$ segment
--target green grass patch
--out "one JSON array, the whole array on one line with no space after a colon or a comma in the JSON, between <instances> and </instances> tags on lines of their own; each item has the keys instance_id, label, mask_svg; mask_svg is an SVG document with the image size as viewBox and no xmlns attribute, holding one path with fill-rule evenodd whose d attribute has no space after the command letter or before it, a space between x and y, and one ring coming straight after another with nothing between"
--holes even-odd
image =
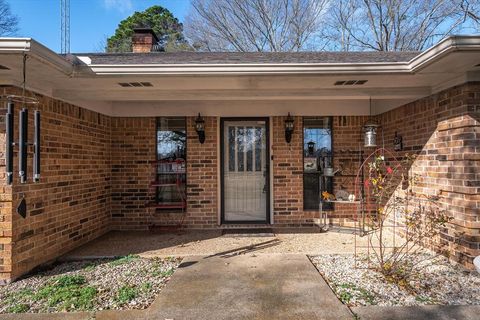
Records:
<instances>
[{"instance_id":1,"label":"green grass patch","mask_svg":"<svg viewBox=\"0 0 480 320\"><path fill-rule=\"evenodd\" d=\"M54 308L60 311L87 310L91 310L93 307L93 300L95 299L97 292L97 288L90 286L86 286L87 282L85 277L77 275L65 275L52 280L50 283L44 286L33 296L33 300L37 301L44 300L49 308Z\"/></svg>"},{"instance_id":2,"label":"green grass patch","mask_svg":"<svg viewBox=\"0 0 480 320\"><path fill-rule=\"evenodd\" d=\"M375 299L374 295L370 293L370 292L351 283L344 283L337 286L336 289L337 294L342 302L348 304L351 302L352 298L357 297L367 302L368 305L375 305Z\"/></svg>"},{"instance_id":3,"label":"green grass patch","mask_svg":"<svg viewBox=\"0 0 480 320\"><path fill-rule=\"evenodd\" d=\"M96 263L90 262L86 264L83 268L84 271L89 272L94 270L97 265Z\"/></svg>"},{"instance_id":4,"label":"green grass patch","mask_svg":"<svg viewBox=\"0 0 480 320\"><path fill-rule=\"evenodd\" d=\"M420 295L417 295L415 298L416 301L428 304L433 304L434 301L431 298Z\"/></svg>"},{"instance_id":5,"label":"green grass patch","mask_svg":"<svg viewBox=\"0 0 480 320\"><path fill-rule=\"evenodd\" d=\"M152 284L149 282L144 282L146 283L142 283L142 285L140 287L140 291L143 292L150 292L152 288Z\"/></svg>"},{"instance_id":6,"label":"green grass patch","mask_svg":"<svg viewBox=\"0 0 480 320\"><path fill-rule=\"evenodd\" d=\"M27 312L30 308L29 304L23 302L32 300L34 293L31 289L22 289L18 291L13 291L8 294L2 302L7 307L5 312L12 313L22 313Z\"/></svg>"},{"instance_id":7,"label":"green grass patch","mask_svg":"<svg viewBox=\"0 0 480 320\"><path fill-rule=\"evenodd\" d=\"M161 276L164 277L168 277L172 276L175 270L172 268L169 269L161 272Z\"/></svg>"},{"instance_id":8,"label":"green grass patch","mask_svg":"<svg viewBox=\"0 0 480 320\"><path fill-rule=\"evenodd\" d=\"M31 307L27 304L23 303L17 303L8 307L6 310L7 313L23 313L27 312L30 308Z\"/></svg>"},{"instance_id":9,"label":"green grass patch","mask_svg":"<svg viewBox=\"0 0 480 320\"><path fill-rule=\"evenodd\" d=\"M117 266L129 263L135 260L141 258L137 255L126 255L128 256L121 257L109 263L112 266Z\"/></svg>"},{"instance_id":10,"label":"green grass patch","mask_svg":"<svg viewBox=\"0 0 480 320\"><path fill-rule=\"evenodd\" d=\"M65 275L57 278L54 282L55 285L59 287L77 286L82 285L86 283L86 280L84 276L78 275Z\"/></svg>"},{"instance_id":11,"label":"green grass patch","mask_svg":"<svg viewBox=\"0 0 480 320\"><path fill-rule=\"evenodd\" d=\"M129 302L136 298L138 295L138 290L137 288L126 285L124 285L118 290L117 295L115 299L119 304L124 304Z\"/></svg>"}]
</instances>

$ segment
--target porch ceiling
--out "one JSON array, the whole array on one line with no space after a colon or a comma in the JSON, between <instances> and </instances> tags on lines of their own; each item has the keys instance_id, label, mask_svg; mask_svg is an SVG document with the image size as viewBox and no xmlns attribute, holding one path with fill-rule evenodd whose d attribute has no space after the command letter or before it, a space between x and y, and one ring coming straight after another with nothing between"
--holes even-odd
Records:
<instances>
[{"instance_id":1,"label":"porch ceiling","mask_svg":"<svg viewBox=\"0 0 480 320\"><path fill-rule=\"evenodd\" d=\"M22 55L27 52L29 58L27 64L27 88L43 94L103 113L115 116L191 115L201 112L206 115L233 116L293 114L365 115L369 113L369 98L371 98L374 113L380 113L460 83L480 80L480 36L449 38L407 62L351 63L296 63L234 64L102 65L91 64L91 59L83 57L80 63L77 58L68 61L31 39L0 39L0 66L0 85L22 85ZM118 83L149 82L151 87L123 87ZM363 85L335 85L336 81L367 80Z\"/></svg>"}]
</instances>

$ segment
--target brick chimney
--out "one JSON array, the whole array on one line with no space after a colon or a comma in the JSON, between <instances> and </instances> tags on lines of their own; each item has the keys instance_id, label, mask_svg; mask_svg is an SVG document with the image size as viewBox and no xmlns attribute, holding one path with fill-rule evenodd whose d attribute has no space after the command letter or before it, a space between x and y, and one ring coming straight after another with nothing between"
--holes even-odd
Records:
<instances>
[{"instance_id":1,"label":"brick chimney","mask_svg":"<svg viewBox=\"0 0 480 320\"><path fill-rule=\"evenodd\" d=\"M132 51L135 53L145 53L152 52L153 47L159 40L155 33L154 33L153 29L149 28L135 28L134 33L132 37Z\"/></svg>"}]
</instances>

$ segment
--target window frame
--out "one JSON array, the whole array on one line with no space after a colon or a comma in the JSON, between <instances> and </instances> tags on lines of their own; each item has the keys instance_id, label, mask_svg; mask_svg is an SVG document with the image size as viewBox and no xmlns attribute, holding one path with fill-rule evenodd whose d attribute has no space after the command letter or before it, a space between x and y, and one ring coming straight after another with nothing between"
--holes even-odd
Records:
<instances>
[{"instance_id":1,"label":"window frame","mask_svg":"<svg viewBox=\"0 0 480 320\"><path fill-rule=\"evenodd\" d=\"M171 119L175 119L175 118L184 120L185 128L184 126L185 132L185 172L183 173L185 182L185 203L187 203L187 198L188 198L187 194L188 176L187 172L188 172L187 158L188 146L188 120L186 116L156 116L155 119L155 158L157 162L161 160L159 157L158 146L158 134L160 127L160 123L162 118ZM155 189L155 204L159 205L162 203L159 198L160 192L160 188L158 185ZM178 211L186 211L186 207L182 209L161 208L157 207L156 210L163 211L177 212ZM159 173L157 164L155 167L155 181L158 181L158 177Z\"/></svg>"},{"instance_id":2,"label":"window frame","mask_svg":"<svg viewBox=\"0 0 480 320\"><path fill-rule=\"evenodd\" d=\"M320 205L314 209L309 208L305 208L305 174L313 174L304 172L305 151L305 119L311 119L328 118L330 126L329 127L331 133L330 136L331 145L332 163L334 163L334 129L333 131L334 123L333 125L334 117L332 116L303 116L302 119L302 193L303 211L307 212L316 211L320 211ZM323 211L334 211L334 204L329 202L326 206L325 203L322 208ZM332 186L331 191L334 192L335 184L334 177L331 177L332 181L331 186ZM320 201L324 202L320 195L319 194ZM318 178L320 179L321 175L319 173ZM320 193L323 191L319 189Z\"/></svg>"}]
</instances>

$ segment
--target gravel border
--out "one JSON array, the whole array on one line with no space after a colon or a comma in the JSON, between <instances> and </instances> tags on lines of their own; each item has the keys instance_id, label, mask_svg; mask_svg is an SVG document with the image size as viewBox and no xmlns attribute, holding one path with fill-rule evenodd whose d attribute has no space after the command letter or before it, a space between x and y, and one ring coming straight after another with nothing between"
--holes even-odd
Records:
<instances>
[{"instance_id":1,"label":"gravel border","mask_svg":"<svg viewBox=\"0 0 480 320\"><path fill-rule=\"evenodd\" d=\"M16 313L25 312L32 313L45 312L86 311L138 309L144 309L151 305L157 295L165 285L181 262L181 258L141 258L137 256L127 256L116 259L101 259L74 261L61 263L49 269L23 278L5 286L0 286L0 313Z\"/></svg>"},{"instance_id":2,"label":"gravel border","mask_svg":"<svg viewBox=\"0 0 480 320\"><path fill-rule=\"evenodd\" d=\"M434 262L425 267L417 277L409 282L412 291L407 290L385 280L382 274L372 269L364 268L355 268L355 255L346 255L333 254L329 255L310 256L312 262L328 283L339 299L350 307L371 305L388 306L450 305L480 305L480 275L473 271L469 271L459 265L454 265L443 257L436 257ZM363 266L359 263L357 259L357 266Z\"/></svg>"}]
</instances>

